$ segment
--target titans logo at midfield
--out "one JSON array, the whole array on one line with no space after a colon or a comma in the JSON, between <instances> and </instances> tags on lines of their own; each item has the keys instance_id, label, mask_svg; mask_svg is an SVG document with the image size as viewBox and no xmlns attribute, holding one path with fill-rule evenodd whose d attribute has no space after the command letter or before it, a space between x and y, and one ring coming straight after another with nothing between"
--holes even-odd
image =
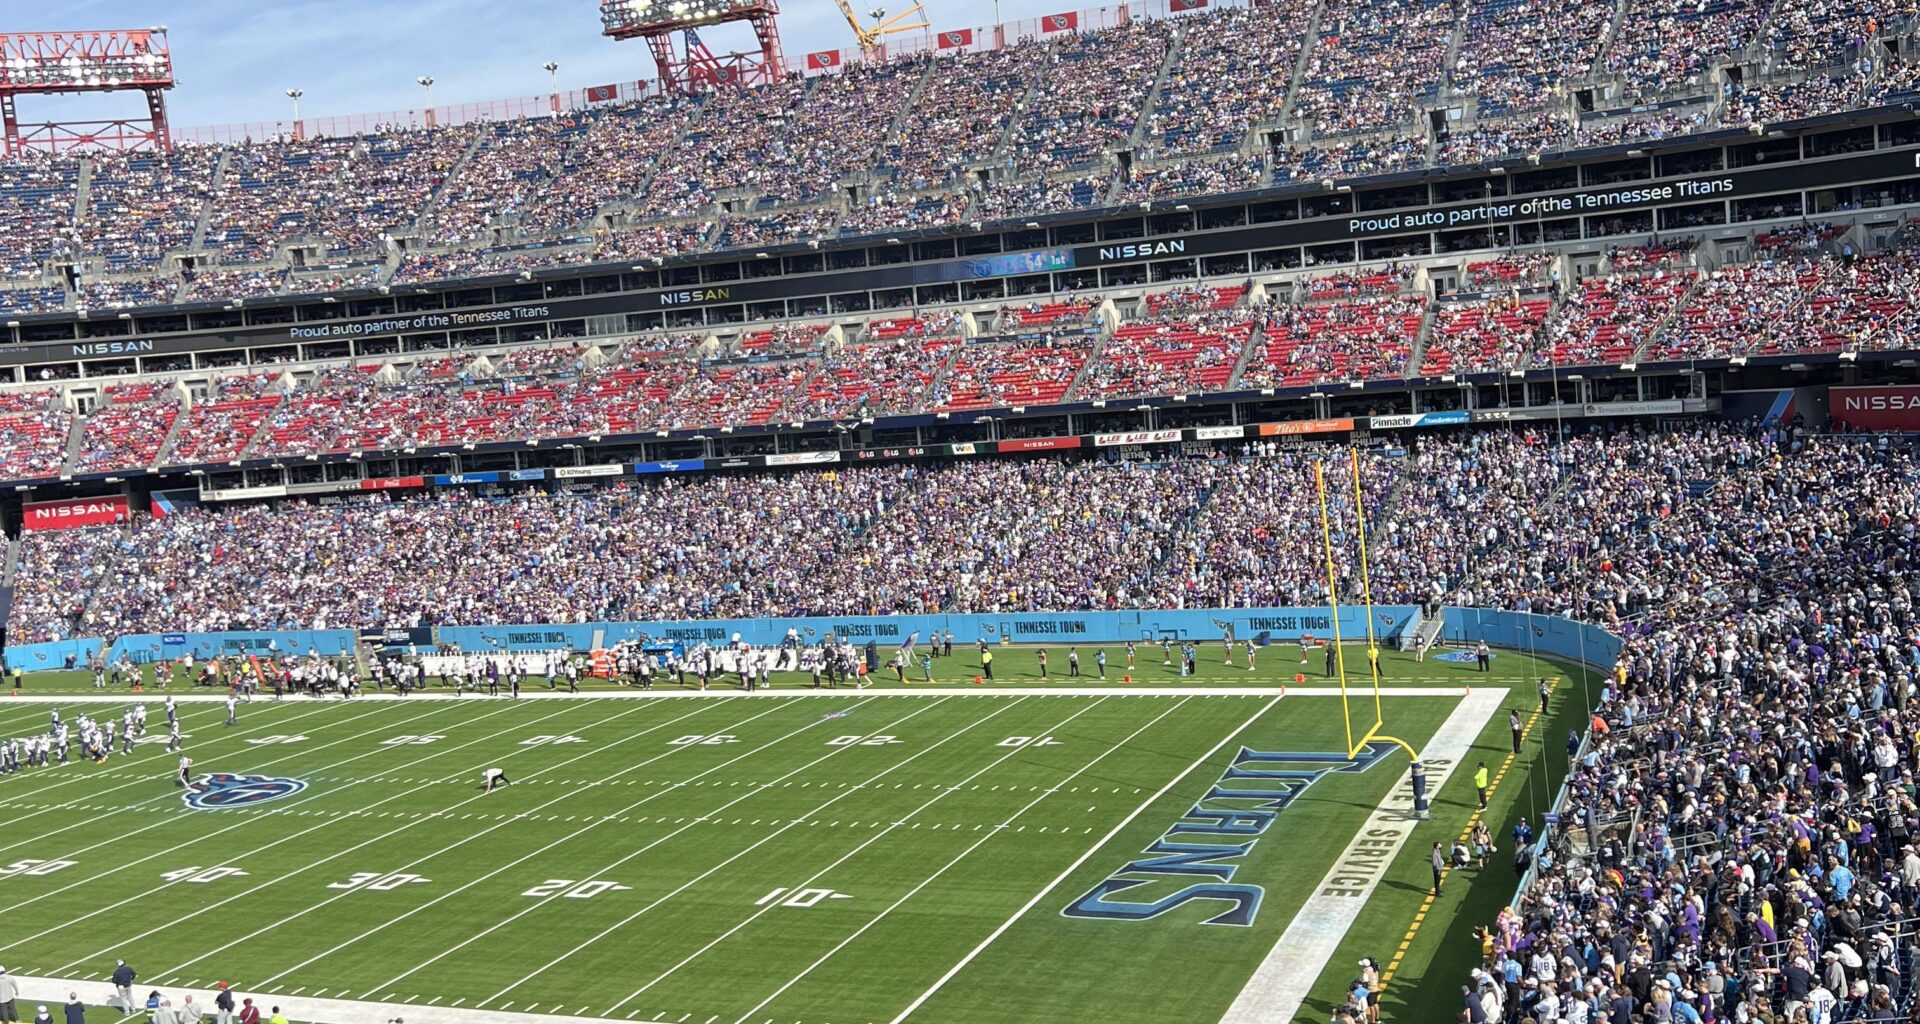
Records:
<instances>
[{"instance_id":1,"label":"titans logo at midfield","mask_svg":"<svg viewBox=\"0 0 1920 1024\"><path fill-rule=\"evenodd\" d=\"M190 784L183 796L186 806L198 810L216 810L250 806L299 793L307 787L306 781L294 778L224 773L211 773Z\"/></svg>"}]
</instances>

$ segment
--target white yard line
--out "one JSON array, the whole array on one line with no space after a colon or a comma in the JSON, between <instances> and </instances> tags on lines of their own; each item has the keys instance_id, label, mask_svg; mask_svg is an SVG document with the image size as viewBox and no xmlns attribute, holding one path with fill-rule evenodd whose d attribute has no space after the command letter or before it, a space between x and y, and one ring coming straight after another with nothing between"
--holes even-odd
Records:
<instances>
[{"instance_id":1,"label":"white yard line","mask_svg":"<svg viewBox=\"0 0 1920 1024\"><path fill-rule=\"evenodd\" d=\"M808 821L841 800L868 787L947 743L968 733L1018 705L1021 701L1013 701L983 717L974 719L914 754L881 770L862 782L847 787L831 798L795 816L769 834L711 866L698 875L648 903L597 935L575 946L476 1006L498 997L565 961L615 930L648 913L778 837ZM595 877L605 874L644 852L692 827L690 823L594 872ZM774 781L779 782L803 770L797 769ZM734 804L737 800L724 805L721 810Z\"/></svg>"},{"instance_id":2,"label":"white yard line","mask_svg":"<svg viewBox=\"0 0 1920 1024\"><path fill-rule=\"evenodd\" d=\"M50 776L36 774L0 781L0 799L30 798L67 786L86 782L93 778L93 773L75 771L62 774L57 781ZM90 799L170 777L173 769L171 757L161 756L159 760L167 769L137 781L119 784L91 794ZM243 728L231 734L231 738L240 738L250 733L265 730L282 731L292 723L320 710L316 708L282 721L271 721L257 728ZM132 764L145 764L154 760L153 754L164 754L159 745L147 744L148 756L135 755ZM46 836L35 836L13 842L0 848L2 852L42 840ZM149 729L147 735L163 735L166 728L164 715L160 715ZM13 824L59 808L48 808L42 811L15 816L10 820ZM33 786L28 783L46 779L46 785ZM112 756L123 763L126 756L116 753ZM206 720L210 723L219 719L211 713ZM268 765L280 763L272 760Z\"/></svg>"},{"instance_id":3,"label":"white yard line","mask_svg":"<svg viewBox=\"0 0 1920 1024\"><path fill-rule=\"evenodd\" d=\"M382 930L567 842L573 841L599 825L617 819L658 796L676 791L677 787L668 787L602 817L453 890L263 980L262 984L273 982L349 946L360 942ZM824 755L769 782L750 786L747 792L681 827L654 839L610 865L590 873L591 877L597 877L736 804L816 765L842 750L851 749L850 745L834 748ZM362 995L370 994L414 973L558 898L558 895L542 898L507 918L463 940L460 945L444 951L383 984L367 989ZM862 735L871 737L929 710L942 702L934 702Z\"/></svg>"},{"instance_id":4,"label":"white yard line","mask_svg":"<svg viewBox=\"0 0 1920 1024\"><path fill-rule=\"evenodd\" d=\"M892 1020L891 1024L899 1024L947 984L1012 926L1125 828L1147 808L1160 799L1189 774L1218 753L1221 748L1241 734L1282 699L1277 695L1265 703L1238 727L1225 735L1212 747L1151 795L1084 852L915 999Z\"/></svg>"},{"instance_id":5,"label":"white yard line","mask_svg":"<svg viewBox=\"0 0 1920 1024\"><path fill-rule=\"evenodd\" d=\"M175 924L189 920L251 895L265 888L325 864L422 822L443 819L448 813L486 794L482 793L455 804L445 810L434 812L397 829L381 834L350 847L335 852L270 879L227 898L182 915L175 916L163 925L129 937L124 937L113 947L109 947L73 961L56 970L62 972L87 963L93 958L103 956L119 946L165 931ZM270 846L291 840L341 819L342 816L329 816L319 824L301 832L274 841ZM482 743L490 742L509 730L499 730L494 733L446 749L445 753ZM650 727L633 735L638 736L674 725L698 712L691 712ZM586 751L579 755L534 773L535 776L567 765L599 751ZM475 769L471 766L464 766L460 772L447 775L441 781L454 781L464 778L471 779ZM394 795L371 806L377 806L381 803L411 795L411 791L403 790ZM160 977L175 973L186 963L167 971L156 972L155 977ZM530 723L516 723L511 730L516 731ZM243 853L251 857L258 850L248 850ZM90 917L105 911L95 911L85 916ZM72 922L64 922L58 928L68 927Z\"/></svg>"},{"instance_id":6,"label":"white yard line","mask_svg":"<svg viewBox=\"0 0 1920 1024\"><path fill-rule=\"evenodd\" d=\"M253 943L269 932L355 893L349 888L280 919L252 928L248 934L205 952L161 974L171 974L243 943ZM662 753L631 763L608 775L564 788L561 794L523 813L529 814L593 789L684 751L699 748L695 745L671 746ZM432 817L418 819L256 887L253 892L361 848L399 834L425 821L444 820L453 812L485 797L484 790ZM522 815L512 816L414 859L392 871L406 871L484 837L521 819ZM597 750L590 750L530 774L524 782L608 750L621 743L644 736L689 717L696 711L619 739ZM693 777L698 778L717 771L757 751L765 749L821 725L827 719L815 718L803 725ZM726 728L735 729L780 710L776 704ZM221 905L217 903L177 918L156 931L161 931ZM242 893L222 902L230 902L248 894Z\"/></svg>"},{"instance_id":7,"label":"white yard line","mask_svg":"<svg viewBox=\"0 0 1920 1024\"><path fill-rule=\"evenodd\" d=\"M1012 747L1005 753L895 820L805 880L794 885L795 890L809 888L822 877L894 831L929 807L1028 748ZM780 905L776 902L768 902L722 934L659 974L607 1009L604 1014L610 1016L648 990L707 953L724 941ZM1105 702L1096 700L1043 731L1056 731ZM599 941L639 915L635 914L602 931L590 941ZM528 979L522 980L474 1005L482 1007ZM1156 717L1154 722L1187 702L1183 699Z\"/></svg>"},{"instance_id":8,"label":"white yard line","mask_svg":"<svg viewBox=\"0 0 1920 1024\"><path fill-rule=\"evenodd\" d=\"M251 997L264 1015L276 1005L291 1019L339 1024L389 1024L402 1016L411 1024L608 1024L601 1018L478 1010L410 1003L374 1002L264 994L235 989L236 998ZM94 1006L105 1006L114 993L110 983L102 979L55 978L9 975L19 988L19 1000L24 1003L44 1003L53 1007L65 1002L69 993L75 993ZM185 994L193 995L196 1006L213 1007L216 991L170 988L177 1007ZM95 1011L117 1022L119 1014L109 1011ZM143 982L135 987L143 992L155 987ZM145 1016L136 1016L133 1021L145 1021Z\"/></svg>"},{"instance_id":9,"label":"white yard line","mask_svg":"<svg viewBox=\"0 0 1920 1024\"><path fill-rule=\"evenodd\" d=\"M69 808L86 801L94 801L110 793L139 786L152 786L156 781L169 780L164 794L137 801L126 809L135 809L178 799L179 793L170 781L174 770L172 757L163 755L160 759L168 769L141 780L121 784L30 813L17 815L10 820L11 825L39 815ZM91 819L64 824L38 835L18 839L0 848L1 853L31 844L38 851L44 848L45 842L65 832L97 823ZM298 759L310 753L356 739L355 735L347 735L337 740L307 748L270 761L257 763L253 773L285 762ZM31 790L17 795L30 798L49 789L86 781L92 776L84 773L75 773L69 778L39 790ZM344 723L329 723L329 729L358 720L357 716ZM411 722L427 716L423 715L405 720ZM240 738L245 733L235 733L232 738ZM285 725L270 727L283 730Z\"/></svg>"},{"instance_id":10,"label":"white yard line","mask_svg":"<svg viewBox=\"0 0 1920 1024\"><path fill-rule=\"evenodd\" d=\"M340 787L313 792L285 806L264 810L258 815L240 815L227 827L197 834L178 845L166 847L132 861L123 861L94 874L55 889L0 907L2 914L95 882L110 875L162 857L177 857L194 844L242 828L249 827L268 815L284 815L300 805L327 795L335 794L367 780L360 780ZM0 953L58 930L64 930L79 922L107 913L152 894L182 883L178 881L168 881L148 890L123 899L109 906L97 908L82 916L66 920L58 926L0 945ZM314 826L232 856L243 858L295 839L349 816L361 814L407 794L403 791L357 811L330 817ZM110 838L62 855L62 859L68 859L93 850L123 842L135 833L124 832ZM480 738L446 748L429 757L492 740L504 733L531 723L517 723L513 727L496 731ZM336 762L343 764L381 753L384 748L377 749ZM360 737L346 737L339 741L308 749L309 752L355 739L366 739ZM425 716L415 716L396 724L403 728ZM225 859L209 867L236 866ZM177 791L171 791L166 799L177 797ZM539 720L555 716L548 715Z\"/></svg>"},{"instance_id":11,"label":"white yard line","mask_svg":"<svg viewBox=\"0 0 1920 1024\"><path fill-rule=\"evenodd\" d=\"M1294 917L1222 1018L1222 1024L1252 1024L1293 1019L1338 947L1413 832L1411 787L1396 783L1385 803L1374 810ZM1504 690L1483 689L1465 697L1420 751L1429 769L1429 800L1435 799L1507 695Z\"/></svg>"},{"instance_id":12,"label":"white yard line","mask_svg":"<svg viewBox=\"0 0 1920 1024\"><path fill-rule=\"evenodd\" d=\"M931 874L850 934L741 1016L735 1024L745 1024L768 1005L889 915L983 845L1006 830L1019 818L1041 802L1094 767L1110 755L1124 748L1141 734L1186 703L1182 701L1147 722L1119 742L1110 746L1093 759L1052 786L1042 791L1026 804L986 831L983 835L939 867Z\"/></svg>"}]
</instances>

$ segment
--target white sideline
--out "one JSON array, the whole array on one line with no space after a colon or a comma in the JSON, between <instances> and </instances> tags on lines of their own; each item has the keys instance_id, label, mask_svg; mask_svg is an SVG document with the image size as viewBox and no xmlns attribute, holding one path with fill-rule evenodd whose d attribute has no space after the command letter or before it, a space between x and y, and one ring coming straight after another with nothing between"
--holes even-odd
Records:
<instances>
[{"instance_id":1,"label":"white sideline","mask_svg":"<svg viewBox=\"0 0 1920 1024\"><path fill-rule=\"evenodd\" d=\"M908 686L904 687L819 689L803 688L769 689L749 692L729 687L705 690L638 690L590 691L575 695L562 692L523 692L518 701L613 699L788 699L847 697L997 696L1016 697L1072 696L1228 696L1267 697L1278 691L1293 697L1336 697L1343 693L1337 686L1149 686L1114 684L1101 687L1038 686L997 688L980 686ZM469 702L479 704L505 704L516 698L425 691L404 697L389 693L372 693L345 700L335 697L288 696L282 703L358 705L363 702ZM131 696L155 701L164 694L150 693L138 695L117 692L109 698L83 694L0 697L0 709L19 703L83 704L94 701L125 703ZM1459 697L1472 691L1472 687L1449 685L1413 687L1381 687L1382 697ZM174 694L176 703L221 703L226 699L222 694ZM1497 684L1481 688L1505 691L1507 685Z\"/></svg>"},{"instance_id":2,"label":"white sideline","mask_svg":"<svg viewBox=\"0 0 1920 1024\"><path fill-rule=\"evenodd\" d=\"M411 1024L605 1024L606 1018L545 1014L519 1013L404 1004L258 994L235 989L237 1007L240 999L252 997L265 1018L270 1008L278 1005L289 1019L334 1024L387 1024L399 1017ZM56 1010L74 992L93 1007L105 1007L115 991L107 980L63 979L10 975L19 988L20 1004L45 1004ZM211 1014L217 992L212 989L167 986L163 989L178 1009L185 995L192 994L196 1005ZM135 984L137 998L156 987L143 981ZM118 1020L110 1011L94 1010L93 1016L107 1020Z\"/></svg>"},{"instance_id":3,"label":"white sideline","mask_svg":"<svg viewBox=\"0 0 1920 1024\"><path fill-rule=\"evenodd\" d=\"M1385 874L1411 837L1412 788L1397 782L1385 803L1374 810L1294 917L1222 1018L1220 1024L1257 1024L1294 1019L1314 985ZM1422 758L1446 763L1429 771L1429 799L1435 799L1500 705L1506 692L1485 689L1466 696L1421 751ZM1363 851L1367 861L1378 861L1378 869L1361 872L1348 863ZM1349 876L1364 873L1365 883L1355 886Z\"/></svg>"}]
</instances>

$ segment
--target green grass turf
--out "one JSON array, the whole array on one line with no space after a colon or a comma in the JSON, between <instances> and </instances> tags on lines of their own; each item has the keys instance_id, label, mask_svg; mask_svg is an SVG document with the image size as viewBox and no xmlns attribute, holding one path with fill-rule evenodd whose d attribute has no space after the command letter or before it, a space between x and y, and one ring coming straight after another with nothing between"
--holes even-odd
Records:
<instances>
[{"instance_id":1,"label":"green grass turf","mask_svg":"<svg viewBox=\"0 0 1920 1024\"><path fill-rule=\"evenodd\" d=\"M24 859L75 862L46 874L0 873L0 960L18 975L98 976L121 956L143 969L142 985L205 985L219 977L258 997L315 995L664 1020L888 1021L1162 786L1181 779L923 1005L913 1020L1097 1019L1143 1021L1216 1019L1371 808L1405 777L1399 756L1363 774L1328 776L1292 805L1242 870L1268 893L1251 929L1202 925L1194 907L1143 924L1062 918L1060 908L1149 845L1221 774L1237 743L1181 774L1270 702L1271 691L1220 697L1131 697L1117 682L1111 695L884 698L872 690L797 701L253 702L228 730L216 705L182 706L196 768L303 777L309 789L276 802L221 812L188 811L169 782L170 757L155 743L103 766L77 764L0 779L0 872ZM1455 978L1459 936L1512 892L1505 862L1485 879L1455 886L1413 946L1388 997L1390 1011ZM1463 771L1440 794L1440 819L1416 832L1347 942L1386 959L1379 936L1404 932L1424 893L1424 847L1456 832L1473 795ZM1337 699L1289 697L1261 713L1239 740L1258 749L1341 750L1345 736ZM1491 678L1468 667L1387 657L1387 684L1507 684L1530 705L1532 680L1553 667L1508 654ZM1390 731L1419 745L1456 705L1451 695L1387 699ZM1212 644L1197 684L1292 677L1298 647L1263 651L1260 672L1221 669ZM44 729L45 706L0 704L0 736ZM1031 652L1013 649L995 657L999 686L1034 684ZM845 892L804 909L763 902L774 889ZM1343 947L1315 991L1335 999L1357 953ZM1525 798L1518 766L1495 794L1496 814ZM481 797L478 772L505 766L516 784ZM188 867L244 870L208 882L163 879ZM1139 683L1178 681L1143 649ZM975 671L971 648L944 662L949 683ZM1479 743L1505 750L1504 720L1497 715ZM588 897L559 895L586 881L622 886ZM1534 732L1556 753L1566 731L1543 722ZM1000 746L1013 736L1052 736L1054 745ZM90 680L29 677L29 691ZM1299 1019L1325 1020L1318 995ZM1439 914L1476 913L1444 928Z\"/></svg>"}]
</instances>

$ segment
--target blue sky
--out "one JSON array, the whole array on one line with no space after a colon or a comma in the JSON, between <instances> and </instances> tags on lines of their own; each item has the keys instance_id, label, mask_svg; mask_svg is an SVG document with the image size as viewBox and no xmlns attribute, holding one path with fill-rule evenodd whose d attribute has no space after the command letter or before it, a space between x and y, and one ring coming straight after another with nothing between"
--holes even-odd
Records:
<instances>
[{"instance_id":1,"label":"blue sky","mask_svg":"<svg viewBox=\"0 0 1920 1024\"><path fill-rule=\"evenodd\" d=\"M541 64L557 60L562 89L653 77L652 60L643 42L617 43L600 35L597 0L194 0L71 0L60 4L12 4L4 28L13 31L168 26L179 85L168 96L170 115L181 126L284 120L290 116L289 86L303 89L302 116L410 110L422 104L421 75L432 75L435 105L546 93L549 79ZM784 0L779 23L788 60L799 64L807 51L852 46L852 35L832 0ZM76 99L24 99L19 106L23 121L80 116L91 110L127 115L145 107L136 95ZM935 29L989 24L994 20L991 0L928 0L928 10ZM1097 5L1084 0L1000 0L1001 14L1009 20ZM740 47L741 38L716 31L705 39L715 51ZM873 0L856 0L856 10L874 6ZM903 9L897 0L883 6Z\"/></svg>"}]
</instances>

